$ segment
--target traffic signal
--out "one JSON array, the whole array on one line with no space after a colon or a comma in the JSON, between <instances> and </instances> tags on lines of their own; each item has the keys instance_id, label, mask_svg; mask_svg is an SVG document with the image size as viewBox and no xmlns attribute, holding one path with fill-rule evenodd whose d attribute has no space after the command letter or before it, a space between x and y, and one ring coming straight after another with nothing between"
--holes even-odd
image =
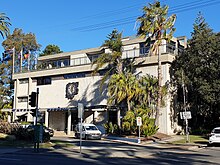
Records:
<instances>
[{"instance_id":1,"label":"traffic signal","mask_svg":"<svg viewBox=\"0 0 220 165\"><path fill-rule=\"evenodd\" d=\"M30 96L29 94L29 105L32 107L36 107L36 98L37 100L36 96L36 92L32 92Z\"/></svg>"},{"instance_id":2,"label":"traffic signal","mask_svg":"<svg viewBox=\"0 0 220 165\"><path fill-rule=\"evenodd\" d=\"M31 112L32 116L36 116L36 109L31 109Z\"/></svg>"}]
</instances>

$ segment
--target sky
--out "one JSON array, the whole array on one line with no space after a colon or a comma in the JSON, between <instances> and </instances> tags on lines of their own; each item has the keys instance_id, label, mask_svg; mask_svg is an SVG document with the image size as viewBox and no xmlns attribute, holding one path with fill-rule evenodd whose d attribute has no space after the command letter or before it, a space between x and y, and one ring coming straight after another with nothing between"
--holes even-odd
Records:
<instances>
[{"instance_id":1,"label":"sky","mask_svg":"<svg viewBox=\"0 0 220 165\"><path fill-rule=\"evenodd\" d=\"M113 29L117 29L119 32L123 32L123 37L130 36L135 36L137 32L137 28L135 25L137 17L143 15L142 8L150 3L155 2L151 0L75 0L0 0L0 13L5 13L10 18L12 26L10 28L12 34L13 30L16 28L22 29L25 34L31 33L35 34L37 41L41 46L41 50L42 52L47 45L52 44L59 46L62 51L67 52L89 48L98 47L102 45L107 36ZM169 15L176 14L177 18L175 25L176 31L174 34L175 37L180 36L185 36L189 39L193 30L193 24L199 12L203 12L202 13L210 27L216 32L220 32L220 19L218 15L220 7L220 0L161 0L161 5L169 5ZM0 52L4 51L3 48L0 44ZM1 44L5 40L0 37Z\"/></svg>"}]
</instances>

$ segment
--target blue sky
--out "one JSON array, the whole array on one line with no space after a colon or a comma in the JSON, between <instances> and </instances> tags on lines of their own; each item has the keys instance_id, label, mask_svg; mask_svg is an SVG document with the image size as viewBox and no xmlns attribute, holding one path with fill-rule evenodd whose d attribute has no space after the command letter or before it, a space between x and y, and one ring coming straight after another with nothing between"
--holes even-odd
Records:
<instances>
[{"instance_id":1,"label":"blue sky","mask_svg":"<svg viewBox=\"0 0 220 165\"><path fill-rule=\"evenodd\" d=\"M25 34L30 32L36 34L37 42L42 45L41 50L42 50L49 44L53 44L57 45L65 52L100 46L104 41L109 33L115 28L123 32L123 36L135 36L136 34L135 24L136 18L142 14L141 8L154 0L85 0L81 1L67 0L12 0L0 0L0 12L4 12L11 20L12 25L11 28L11 32L16 28L21 28ZM199 11L201 11L205 17L206 21L215 32L220 32L220 25L219 16L217 15L220 8L220 0L161 0L162 5L163 4L169 5L170 9L170 13L175 13L177 16L177 20L175 24L176 30L174 36L184 36L190 37L195 19ZM2 46L0 46L1 53L3 50ZM0 43L4 40L0 37Z\"/></svg>"}]
</instances>

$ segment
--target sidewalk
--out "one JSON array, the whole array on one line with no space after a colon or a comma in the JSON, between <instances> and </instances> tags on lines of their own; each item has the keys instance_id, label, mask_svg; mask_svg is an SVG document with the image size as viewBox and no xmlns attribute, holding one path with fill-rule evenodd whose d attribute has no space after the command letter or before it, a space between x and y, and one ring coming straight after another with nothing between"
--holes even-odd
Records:
<instances>
[{"instance_id":1,"label":"sidewalk","mask_svg":"<svg viewBox=\"0 0 220 165\"><path fill-rule=\"evenodd\" d=\"M165 148L169 147L176 148L180 148L189 150L196 151L205 146L201 144L186 143L184 144L171 144L172 142L181 140L184 138L181 136L176 135L172 136L168 137L170 138L165 138L154 140L140 141L142 142L138 143L138 137L136 138L121 137L115 136L110 136L112 135L104 137L104 139L105 139L117 142L125 143L133 145L150 146L158 147L159 148Z\"/></svg>"}]
</instances>

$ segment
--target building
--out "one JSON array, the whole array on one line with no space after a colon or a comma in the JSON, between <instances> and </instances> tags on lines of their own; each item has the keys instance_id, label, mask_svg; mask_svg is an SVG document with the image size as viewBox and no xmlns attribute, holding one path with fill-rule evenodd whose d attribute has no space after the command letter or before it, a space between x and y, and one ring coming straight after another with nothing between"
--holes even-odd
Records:
<instances>
[{"instance_id":1,"label":"building","mask_svg":"<svg viewBox=\"0 0 220 165\"><path fill-rule=\"evenodd\" d=\"M103 53L109 52L108 48L101 47L94 48L45 56L39 57L36 68L21 70L18 72L15 71L12 77L14 81L15 90L14 90L13 121L18 120L33 121L33 118L31 114L31 108L28 103L29 95L38 88L39 90L39 108L41 119L44 121L45 125L51 127L57 131L61 131L71 135L74 125L78 122L77 107L78 103L82 103L85 107L84 120L85 123L94 123L100 125L108 121L112 121L118 123L120 126L120 118L123 117L120 109L107 106L107 93L106 89L101 93L99 89L100 80L104 72L103 68L95 75L91 74L94 68L91 64L97 57ZM149 46L147 47L144 39L127 37L123 39L123 58L135 58L136 62L145 60L137 69L137 72L141 72L142 76L147 73L157 77L158 59L156 55L150 55L149 50ZM169 68L176 55L182 51L186 45L186 41L184 37L174 38L169 44L165 39L160 47L162 67L162 85L170 80L170 75ZM174 112L171 106L171 96L167 96L166 106L162 108L160 116L160 132L168 134L173 134L176 125L171 119Z\"/></svg>"}]
</instances>

